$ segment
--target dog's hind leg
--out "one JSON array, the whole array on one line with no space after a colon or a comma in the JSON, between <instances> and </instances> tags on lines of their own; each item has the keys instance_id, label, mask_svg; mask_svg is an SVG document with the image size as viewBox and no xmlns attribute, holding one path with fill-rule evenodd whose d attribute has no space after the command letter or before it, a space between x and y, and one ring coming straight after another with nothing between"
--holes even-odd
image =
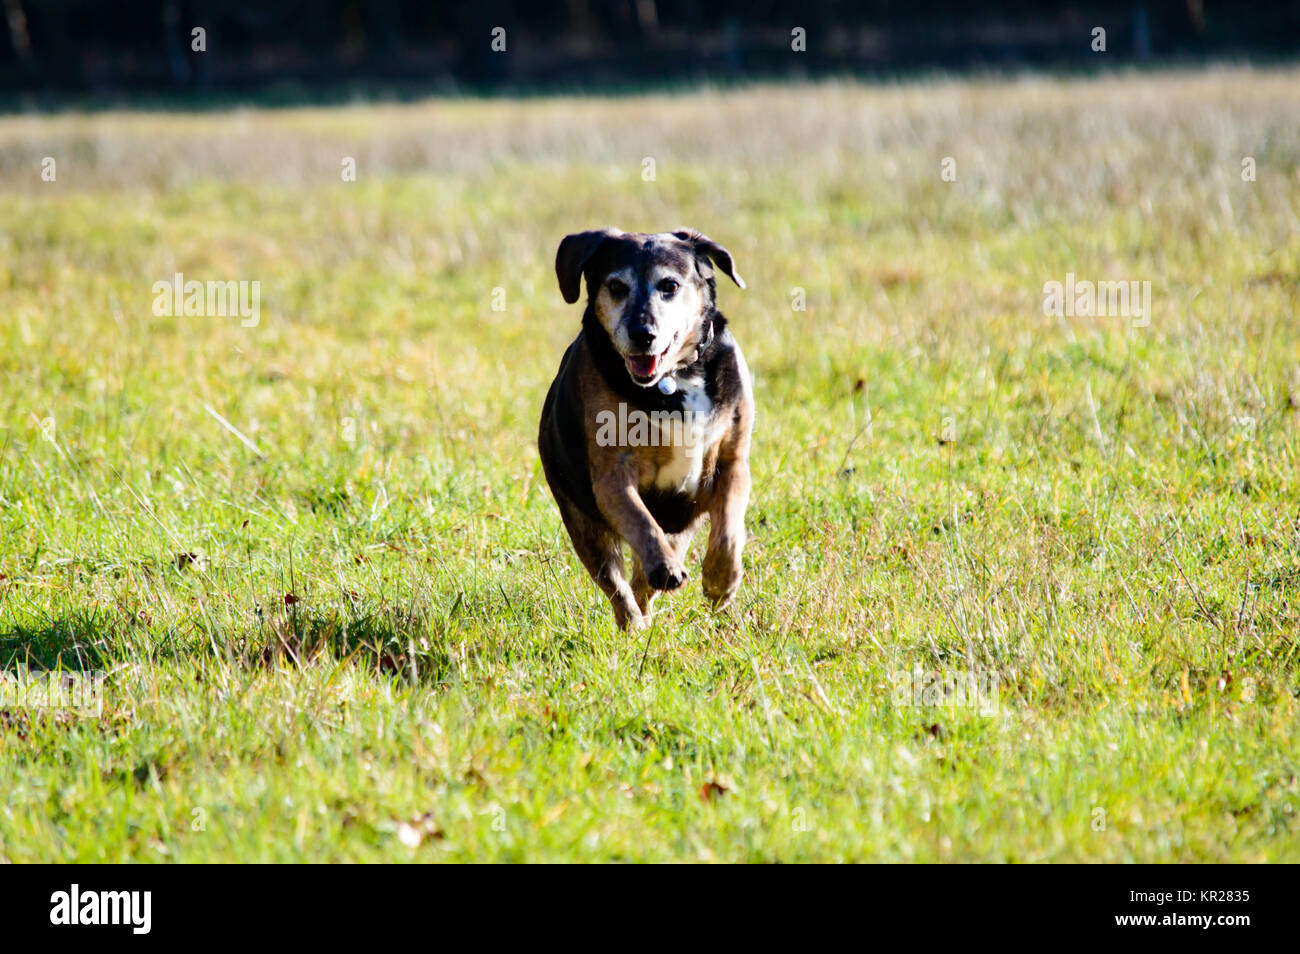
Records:
<instances>
[{"instance_id":1,"label":"dog's hind leg","mask_svg":"<svg viewBox=\"0 0 1300 954\"><path fill-rule=\"evenodd\" d=\"M636 603L647 623L650 621L652 604L659 591L650 585L641 562L633 553L633 574L631 586ZM691 528L680 533L666 535L670 546L680 564L685 562L690 544L695 531Z\"/></svg>"},{"instance_id":2,"label":"dog's hind leg","mask_svg":"<svg viewBox=\"0 0 1300 954\"><path fill-rule=\"evenodd\" d=\"M622 549L622 542L613 531L588 517L572 505L561 501L560 507L562 518L578 556L589 574L610 600L619 627L626 629L638 629L645 625L638 603L626 577Z\"/></svg>"}]
</instances>

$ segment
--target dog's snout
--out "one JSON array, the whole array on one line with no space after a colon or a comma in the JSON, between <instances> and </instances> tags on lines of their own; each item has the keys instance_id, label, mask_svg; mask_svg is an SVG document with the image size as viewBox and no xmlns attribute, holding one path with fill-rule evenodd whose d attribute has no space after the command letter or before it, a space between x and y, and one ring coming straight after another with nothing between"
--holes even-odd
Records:
<instances>
[{"instance_id":1,"label":"dog's snout","mask_svg":"<svg viewBox=\"0 0 1300 954\"><path fill-rule=\"evenodd\" d=\"M629 326L627 332L629 342L636 348L644 351L649 349L654 343L656 336L654 329L650 325L637 323Z\"/></svg>"}]
</instances>

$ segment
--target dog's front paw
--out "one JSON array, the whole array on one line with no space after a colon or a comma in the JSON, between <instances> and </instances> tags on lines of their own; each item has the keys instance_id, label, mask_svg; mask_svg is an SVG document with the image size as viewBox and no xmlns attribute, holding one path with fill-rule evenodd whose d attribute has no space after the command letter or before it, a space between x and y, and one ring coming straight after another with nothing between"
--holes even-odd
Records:
<instances>
[{"instance_id":1,"label":"dog's front paw","mask_svg":"<svg viewBox=\"0 0 1300 954\"><path fill-rule=\"evenodd\" d=\"M689 575L684 566L675 562L665 562L649 569L646 576L651 587L656 590L670 591L678 589L688 581Z\"/></svg>"},{"instance_id":2,"label":"dog's front paw","mask_svg":"<svg viewBox=\"0 0 1300 954\"><path fill-rule=\"evenodd\" d=\"M705 596L715 608L720 610L730 603L736 594L744 574L739 550L717 549L706 554L703 567L702 588Z\"/></svg>"},{"instance_id":3,"label":"dog's front paw","mask_svg":"<svg viewBox=\"0 0 1300 954\"><path fill-rule=\"evenodd\" d=\"M644 629L648 625L649 621L640 611L636 604L630 600L625 602L615 600L613 606L617 625L623 630L634 632Z\"/></svg>"},{"instance_id":4,"label":"dog's front paw","mask_svg":"<svg viewBox=\"0 0 1300 954\"><path fill-rule=\"evenodd\" d=\"M741 574L737 573L734 577L724 582L710 581L706 578L703 584L703 593L715 610L720 610L726 607L734 598L738 590L741 580Z\"/></svg>"}]
</instances>

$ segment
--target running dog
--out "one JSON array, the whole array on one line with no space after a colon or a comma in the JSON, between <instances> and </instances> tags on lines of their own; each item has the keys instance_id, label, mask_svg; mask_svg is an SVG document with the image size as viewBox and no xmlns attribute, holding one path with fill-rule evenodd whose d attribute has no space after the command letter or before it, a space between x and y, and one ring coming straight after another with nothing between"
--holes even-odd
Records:
<instances>
[{"instance_id":1,"label":"running dog","mask_svg":"<svg viewBox=\"0 0 1300 954\"><path fill-rule=\"evenodd\" d=\"M707 514L710 526L702 570L703 593L717 609L731 602L741 582L745 513L750 493L749 454L754 414L751 373L716 303L715 267L744 289L729 250L694 230L649 234L600 229L567 235L558 247L555 272L565 302L577 303L585 277L587 296L581 331L565 353L545 401L539 429L539 449L545 475L578 556L611 603L619 626L636 629L648 624L655 595L681 587L690 577L684 564L691 538ZM632 549L633 569L630 582L625 573L623 543Z\"/></svg>"}]
</instances>

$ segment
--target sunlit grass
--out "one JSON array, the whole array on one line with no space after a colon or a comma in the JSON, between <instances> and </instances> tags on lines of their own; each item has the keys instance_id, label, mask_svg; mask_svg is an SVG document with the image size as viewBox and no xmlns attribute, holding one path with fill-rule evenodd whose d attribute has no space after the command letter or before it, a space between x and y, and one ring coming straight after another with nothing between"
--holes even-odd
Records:
<instances>
[{"instance_id":1,"label":"sunlit grass","mask_svg":"<svg viewBox=\"0 0 1300 954\"><path fill-rule=\"evenodd\" d=\"M197 115L121 114L0 119L0 655L4 664L108 671L102 718L0 712L0 860L1297 860L1300 338L1295 313L1300 275L1300 78L1293 72L1226 71L1081 80L792 87L662 98L547 100ZM550 263L564 233L605 224L649 230L696 226L731 248L750 288L719 293L755 374L759 408L746 582L731 612L712 617L694 585L666 600L647 639L623 635L570 550L542 478L533 441L542 398L579 316L560 299ZM173 276L262 282L262 319L155 317L152 284ZM1152 282L1152 319L1044 317L1042 287L1066 276ZM1000 712L898 706L890 676L911 669L996 672ZM206 403L250 440L256 455L203 408ZM41 157L56 158L57 181L41 181ZM343 158L357 159L358 181L341 180Z\"/></svg>"}]
</instances>

